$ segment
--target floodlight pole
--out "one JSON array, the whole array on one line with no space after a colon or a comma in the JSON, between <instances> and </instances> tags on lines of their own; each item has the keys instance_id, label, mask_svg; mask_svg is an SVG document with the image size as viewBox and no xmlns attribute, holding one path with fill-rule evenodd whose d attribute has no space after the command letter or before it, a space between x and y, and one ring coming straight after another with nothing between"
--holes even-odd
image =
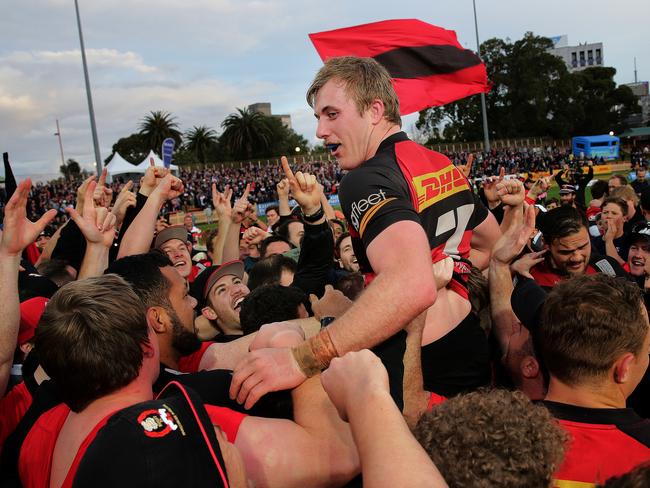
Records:
<instances>
[{"instance_id":1,"label":"floodlight pole","mask_svg":"<svg viewBox=\"0 0 650 488\"><path fill-rule=\"evenodd\" d=\"M75 7L80 43L81 52L87 97L89 114L96 162L95 164L98 176L101 174L102 168L102 163L100 155L99 146L95 121L94 111L90 85L84 44L80 16L77 0L75 0Z\"/></svg>"},{"instance_id":2,"label":"floodlight pole","mask_svg":"<svg viewBox=\"0 0 650 488\"><path fill-rule=\"evenodd\" d=\"M483 121L484 143L484 150L489 153L490 147L487 116L485 93L480 93L481 98L482 116ZM475 29L477 48L477 53L479 57L481 56L478 29L477 17L475 0L471 0L473 1L473 9L475 25Z\"/></svg>"},{"instance_id":3,"label":"floodlight pole","mask_svg":"<svg viewBox=\"0 0 650 488\"><path fill-rule=\"evenodd\" d=\"M60 154L63 167L64 165L65 167L65 162L63 149L61 133L58 119L56 119L56 124L57 130L55 134L54 135L58 137L58 139L60 150Z\"/></svg>"}]
</instances>

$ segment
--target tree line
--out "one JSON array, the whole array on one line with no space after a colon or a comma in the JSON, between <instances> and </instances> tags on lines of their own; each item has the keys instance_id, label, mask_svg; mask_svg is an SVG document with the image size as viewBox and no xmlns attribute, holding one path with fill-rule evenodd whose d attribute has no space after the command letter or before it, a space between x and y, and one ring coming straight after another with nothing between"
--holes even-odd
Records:
<instances>
[{"instance_id":1,"label":"tree line","mask_svg":"<svg viewBox=\"0 0 650 488\"><path fill-rule=\"evenodd\" d=\"M176 148L173 159L175 164L199 163L267 158L284 154L293 154L298 147L302 151L307 151L309 147L307 140L293 130L283 125L278 118L251 111L247 108L242 109L238 108L235 113L228 115L221 124L222 133L218 134L216 130L207 126L194 126L183 133L174 115L164 111L152 111L141 120L138 131L120 139L112 147L112 154L105 160L106 164L116 152L129 162L136 164L142 161L152 149L160 155L163 140L170 137L176 141Z\"/></svg>"},{"instance_id":2,"label":"tree line","mask_svg":"<svg viewBox=\"0 0 650 488\"><path fill-rule=\"evenodd\" d=\"M543 136L555 138L607 133L611 131L618 133L626 129L626 118L640 110L636 98L629 87L615 84L616 69L607 67L591 67L571 74L562 59L549 52L553 47L552 40L529 33L516 42L495 38L489 39L481 44L481 54L493 89L485 96L490 139L498 139ZM475 95L444 106L431 108L420 112L416 127L423 142L430 143L483 140L483 132L480 96Z\"/></svg>"}]
</instances>

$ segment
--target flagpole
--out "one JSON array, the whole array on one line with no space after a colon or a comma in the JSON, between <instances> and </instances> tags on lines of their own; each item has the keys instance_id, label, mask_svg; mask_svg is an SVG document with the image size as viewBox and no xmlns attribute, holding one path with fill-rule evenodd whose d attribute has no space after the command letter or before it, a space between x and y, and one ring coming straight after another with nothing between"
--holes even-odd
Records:
<instances>
[{"instance_id":1,"label":"flagpole","mask_svg":"<svg viewBox=\"0 0 650 488\"><path fill-rule=\"evenodd\" d=\"M100 155L98 140L95 122L95 118L92 98L88 72L81 24L78 4L77 0L75 0L75 6L78 28L83 67L87 97L89 114L90 118L91 130L93 140L94 150L96 161L95 167L96 165L97 174L100 175L102 171L102 163Z\"/></svg>"},{"instance_id":2,"label":"flagpole","mask_svg":"<svg viewBox=\"0 0 650 488\"><path fill-rule=\"evenodd\" d=\"M56 123L57 131L54 135L58 136L58 140L60 148L60 153L62 164L64 167L65 165L64 153L63 151L62 140L60 128L58 119L56 119Z\"/></svg>"},{"instance_id":3,"label":"flagpole","mask_svg":"<svg viewBox=\"0 0 650 488\"><path fill-rule=\"evenodd\" d=\"M483 121L484 143L484 150L489 153L490 147L489 137L487 116L486 107L485 95L482 91L481 96L482 117ZM471 0L473 1L473 9L475 25L475 29L477 48L477 53L479 57L481 56L478 29L477 17L475 0Z\"/></svg>"}]
</instances>

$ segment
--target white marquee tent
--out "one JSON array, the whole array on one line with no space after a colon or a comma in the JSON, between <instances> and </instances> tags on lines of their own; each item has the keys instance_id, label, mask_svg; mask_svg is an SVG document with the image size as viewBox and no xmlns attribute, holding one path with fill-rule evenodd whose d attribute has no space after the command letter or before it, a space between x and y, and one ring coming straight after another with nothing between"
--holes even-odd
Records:
<instances>
[{"instance_id":1,"label":"white marquee tent","mask_svg":"<svg viewBox=\"0 0 650 488\"><path fill-rule=\"evenodd\" d=\"M110 162L106 166L107 171L108 175L113 176L123 174L133 173L137 173L141 174L145 172L139 168L139 166L134 165L125 160L120 154L116 152Z\"/></svg>"},{"instance_id":2,"label":"white marquee tent","mask_svg":"<svg viewBox=\"0 0 650 488\"><path fill-rule=\"evenodd\" d=\"M150 160L153 159L155 166L163 167L163 162L152 149L142 162L137 165L138 171L144 173L149 166L151 165ZM173 171L178 171L178 166L173 164L169 167Z\"/></svg>"}]
</instances>

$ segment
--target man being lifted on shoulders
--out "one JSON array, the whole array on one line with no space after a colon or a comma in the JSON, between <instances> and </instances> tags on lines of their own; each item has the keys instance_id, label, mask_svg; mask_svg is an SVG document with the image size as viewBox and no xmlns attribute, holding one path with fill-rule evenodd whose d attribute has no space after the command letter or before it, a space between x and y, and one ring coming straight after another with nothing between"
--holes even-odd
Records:
<instances>
[{"instance_id":1,"label":"man being lifted on shoulders","mask_svg":"<svg viewBox=\"0 0 650 488\"><path fill-rule=\"evenodd\" d=\"M469 259L480 269L487 265L490 250L499 233L495 219L475 200L465 176L444 156L411 142L401 130L399 103L387 71L371 58L342 57L330 59L318 73L307 93L307 98L318 120L317 135L337 159L342 169L350 171L342 180L339 194L344 213L350 223L355 253L368 284L366 290L346 313L314 337L295 349L271 349L254 351L238 366L232 382L231 395L250 407L265 392L292 387L327 367L331 359L351 351L378 346L376 351L388 368L393 398L401 407L402 358L406 335L402 330L409 322L434 304L438 293L431 265L449 256L454 257L456 275L448 290L441 292L453 296L435 317L448 330L460 322L470 309L462 275L469 273ZM301 203L315 193L316 181L313 175L298 173L294 176L284 159L283 166L295 199ZM314 213L304 215L308 221L322 218L322 209L316 201Z\"/></svg>"}]
</instances>

